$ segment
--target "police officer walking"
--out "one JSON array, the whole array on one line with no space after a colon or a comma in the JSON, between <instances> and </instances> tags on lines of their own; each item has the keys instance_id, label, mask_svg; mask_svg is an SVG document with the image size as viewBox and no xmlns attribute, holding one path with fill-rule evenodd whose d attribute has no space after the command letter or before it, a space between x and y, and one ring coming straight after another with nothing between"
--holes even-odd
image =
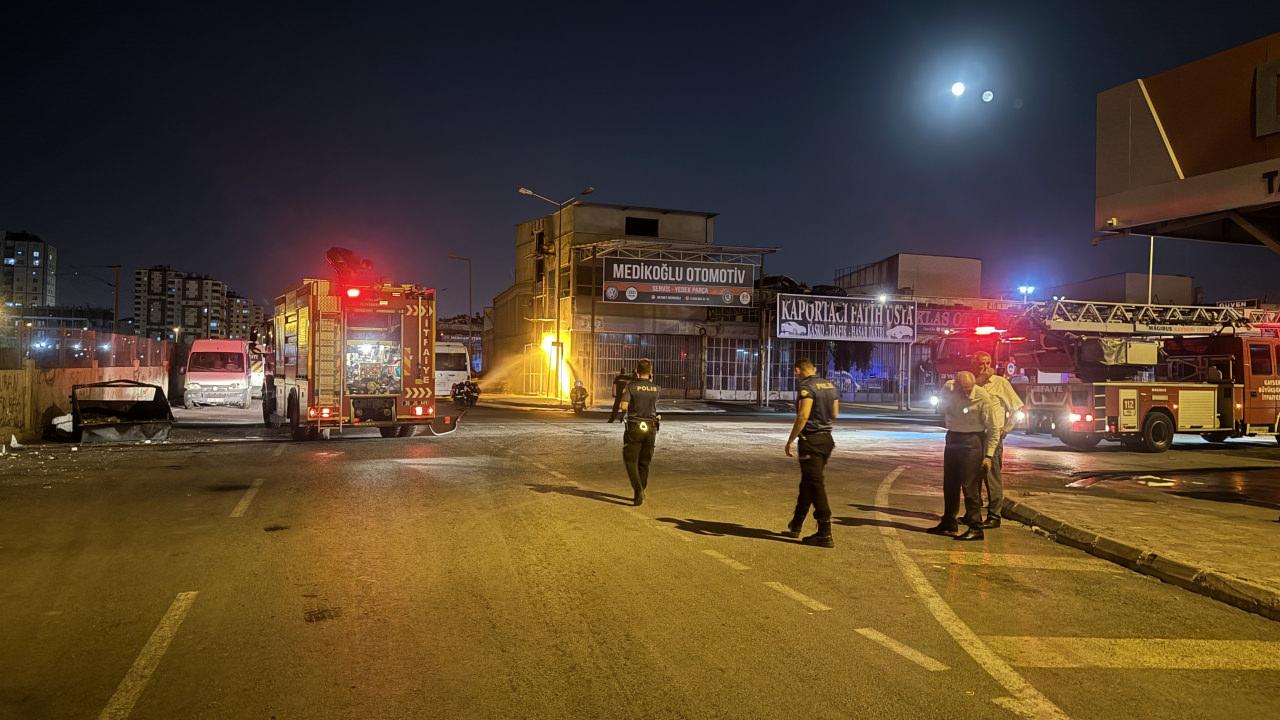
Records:
<instances>
[{"instance_id":1,"label":"police officer walking","mask_svg":"<svg viewBox=\"0 0 1280 720\"><path fill-rule=\"evenodd\" d=\"M660 388L652 379L652 365L649 360L643 359L637 362L634 379L627 383L620 397L620 408L625 414L623 459L634 494L633 502L637 507L643 503L646 491L650 464L654 450L660 420L657 410L657 404Z\"/></svg>"},{"instance_id":2,"label":"police officer walking","mask_svg":"<svg viewBox=\"0 0 1280 720\"><path fill-rule=\"evenodd\" d=\"M831 432L833 420L838 416L839 392L832 382L818 375L815 365L808 358L800 358L795 361L794 371L797 381L796 418L784 449L787 456L792 457L792 443L799 439L798 452L801 476L797 501L792 519L782 535L789 537L799 537L811 506L818 525L817 532L801 539L804 544L830 548L835 546L831 532L831 512L824 485L824 468L835 447Z\"/></svg>"},{"instance_id":3,"label":"police officer walking","mask_svg":"<svg viewBox=\"0 0 1280 720\"><path fill-rule=\"evenodd\" d=\"M635 379L634 375L628 373L623 369L618 372L613 381L613 385L614 401L610 417L608 422L615 422L621 415L620 406L626 386L630 381Z\"/></svg>"}]
</instances>

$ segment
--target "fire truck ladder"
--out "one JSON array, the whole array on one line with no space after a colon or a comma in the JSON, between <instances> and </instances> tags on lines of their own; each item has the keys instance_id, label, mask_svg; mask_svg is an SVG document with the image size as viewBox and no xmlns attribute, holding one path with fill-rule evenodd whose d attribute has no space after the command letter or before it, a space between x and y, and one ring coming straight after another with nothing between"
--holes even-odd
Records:
<instances>
[{"instance_id":1,"label":"fire truck ladder","mask_svg":"<svg viewBox=\"0 0 1280 720\"><path fill-rule=\"evenodd\" d=\"M1063 300L1054 301L1031 312L1043 313L1043 324L1046 329L1066 332L1158 336L1254 333L1253 320L1241 310L1231 308L1203 306L1150 305L1126 303Z\"/></svg>"},{"instance_id":2,"label":"fire truck ladder","mask_svg":"<svg viewBox=\"0 0 1280 720\"><path fill-rule=\"evenodd\" d=\"M333 407L340 419L342 414L343 376L343 340L342 313L338 297L325 293L316 298L317 317L316 321L315 374L316 401L320 405ZM341 430L341 419L338 426Z\"/></svg>"}]
</instances>

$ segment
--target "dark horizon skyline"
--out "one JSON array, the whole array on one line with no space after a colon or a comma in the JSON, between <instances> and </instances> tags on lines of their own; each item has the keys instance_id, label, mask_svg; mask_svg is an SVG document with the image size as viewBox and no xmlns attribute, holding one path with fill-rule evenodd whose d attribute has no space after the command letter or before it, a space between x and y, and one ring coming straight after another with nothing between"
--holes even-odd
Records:
<instances>
[{"instance_id":1,"label":"dark horizon skyline","mask_svg":"<svg viewBox=\"0 0 1280 720\"><path fill-rule=\"evenodd\" d=\"M61 269L110 276L100 265L123 264L121 314L132 314L132 271L155 263L218 277L243 295L266 301L302 276L327 276L323 251L338 244L373 258L394 280L437 286L444 316L467 311L465 268L450 252L474 258L477 311L511 282L514 226L551 208L514 192L522 184L557 199L593 184L592 201L716 212L718 243L781 247L766 269L812 284L830 282L835 270L907 251L981 257L987 292L1029 284L1042 288L1115 272L1146 272L1146 242L1113 240L1092 248L1094 100L1097 92L1280 31L1280 10L1237 3L1203 11L1199 5L1071 3L965 6L919 3L901 7L816 5L781 10L763 5L558 6L554 12L503 4L432 11L260 9L238 13L166 6L120 10L45 5L14 12L16 31L0 51L0 85L8 105L0 115L0 150L9 162L0 184L0 229L32 231L59 249ZM1280 258L1266 250L1160 240L1155 272L1192 275L1208 299L1269 294ZM109 287L61 275L58 303L110 305ZM972 89L958 103L948 90L956 79ZM983 105L976 95L989 87L996 101Z\"/></svg>"}]
</instances>

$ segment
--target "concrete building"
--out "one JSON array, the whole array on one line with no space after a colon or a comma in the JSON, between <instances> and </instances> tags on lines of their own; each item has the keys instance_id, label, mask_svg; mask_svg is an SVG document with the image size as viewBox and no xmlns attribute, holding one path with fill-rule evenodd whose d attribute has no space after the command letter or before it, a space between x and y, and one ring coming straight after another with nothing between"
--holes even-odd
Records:
<instances>
[{"instance_id":1,"label":"concrete building","mask_svg":"<svg viewBox=\"0 0 1280 720\"><path fill-rule=\"evenodd\" d=\"M758 298L751 291L769 249L727 247L714 244L715 213L580 202L554 213L515 226L515 281L495 299L484 329L485 354L493 360L486 379L495 387L518 393L566 396L575 379L582 379L594 399L609 398L614 375L643 357L654 361L656 379L667 397L692 398L753 399L758 388L761 330ZM606 269L622 264L662 266L675 273L688 268L731 268L746 287L734 292L718 286L708 295L709 284L628 282L620 287L606 276ZM555 362L562 351L565 363Z\"/></svg>"},{"instance_id":2,"label":"concrete building","mask_svg":"<svg viewBox=\"0 0 1280 720\"><path fill-rule=\"evenodd\" d=\"M226 302L226 338L249 340L252 328L261 326L265 319L264 309L252 300L238 295L233 292L228 292Z\"/></svg>"},{"instance_id":3,"label":"concrete building","mask_svg":"<svg viewBox=\"0 0 1280 720\"><path fill-rule=\"evenodd\" d=\"M3 232L3 264L0 268L0 300L6 308L56 306L57 250L34 234L23 232Z\"/></svg>"},{"instance_id":4,"label":"concrete building","mask_svg":"<svg viewBox=\"0 0 1280 720\"><path fill-rule=\"evenodd\" d=\"M834 284L850 294L876 295L880 294L964 298L981 297L982 261L976 258L906 253L899 253L875 262L841 269L835 273Z\"/></svg>"},{"instance_id":5,"label":"concrete building","mask_svg":"<svg viewBox=\"0 0 1280 720\"><path fill-rule=\"evenodd\" d=\"M264 311L252 301L230 291L224 282L207 276L182 272L166 266L153 266L135 272L135 334L160 339L173 339L180 333L182 341L201 338L220 339L248 339L249 327L263 321Z\"/></svg>"},{"instance_id":6,"label":"concrete building","mask_svg":"<svg viewBox=\"0 0 1280 720\"><path fill-rule=\"evenodd\" d=\"M1127 272L1102 276L1049 288L1037 292L1042 298L1063 297L1071 299L1146 304L1148 288L1148 277L1146 273ZM1152 277L1151 303L1165 305L1187 305L1198 304L1197 291L1190 276L1157 274Z\"/></svg>"}]
</instances>

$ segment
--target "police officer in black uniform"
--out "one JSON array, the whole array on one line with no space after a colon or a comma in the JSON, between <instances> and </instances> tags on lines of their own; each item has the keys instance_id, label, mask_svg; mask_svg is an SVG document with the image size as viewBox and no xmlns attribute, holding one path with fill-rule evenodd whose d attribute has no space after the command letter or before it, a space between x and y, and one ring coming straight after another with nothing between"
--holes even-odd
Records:
<instances>
[{"instance_id":1,"label":"police officer in black uniform","mask_svg":"<svg viewBox=\"0 0 1280 720\"><path fill-rule=\"evenodd\" d=\"M794 368L797 384L796 418L785 447L787 457L792 457L792 443L798 439L798 451L801 474L798 497L792 520L782 534L788 537L799 537L811 506L818 525L817 533L801 539L804 544L830 548L834 546L831 530L831 512L824 485L824 468L834 448L831 431L833 420L838 416L839 392L832 382L818 375L815 365L808 358L797 358Z\"/></svg>"},{"instance_id":2,"label":"police officer in black uniform","mask_svg":"<svg viewBox=\"0 0 1280 720\"><path fill-rule=\"evenodd\" d=\"M625 389L627 385L630 381L635 379L634 375L627 373L625 369L619 371L613 381L614 402L609 420L610 423L615 422L621 415L620 407Z\"/></svg>"},{"instance_id":3,"label":"police officer in black uniform","mask_svg":"<svg viewBox=\"0 0 1280 720\"><path fill-rule=\"evenodd\" d=\"M657 401L660 388L652 379L652 366L650 360L638 360L634 377L626 386L621 397L620 406L625 415L623 458L634 494L633 504L638 506L643 503L647 486L650 462L653 454L660 420L657 410Z\"/></svg>"}]
</instances>

